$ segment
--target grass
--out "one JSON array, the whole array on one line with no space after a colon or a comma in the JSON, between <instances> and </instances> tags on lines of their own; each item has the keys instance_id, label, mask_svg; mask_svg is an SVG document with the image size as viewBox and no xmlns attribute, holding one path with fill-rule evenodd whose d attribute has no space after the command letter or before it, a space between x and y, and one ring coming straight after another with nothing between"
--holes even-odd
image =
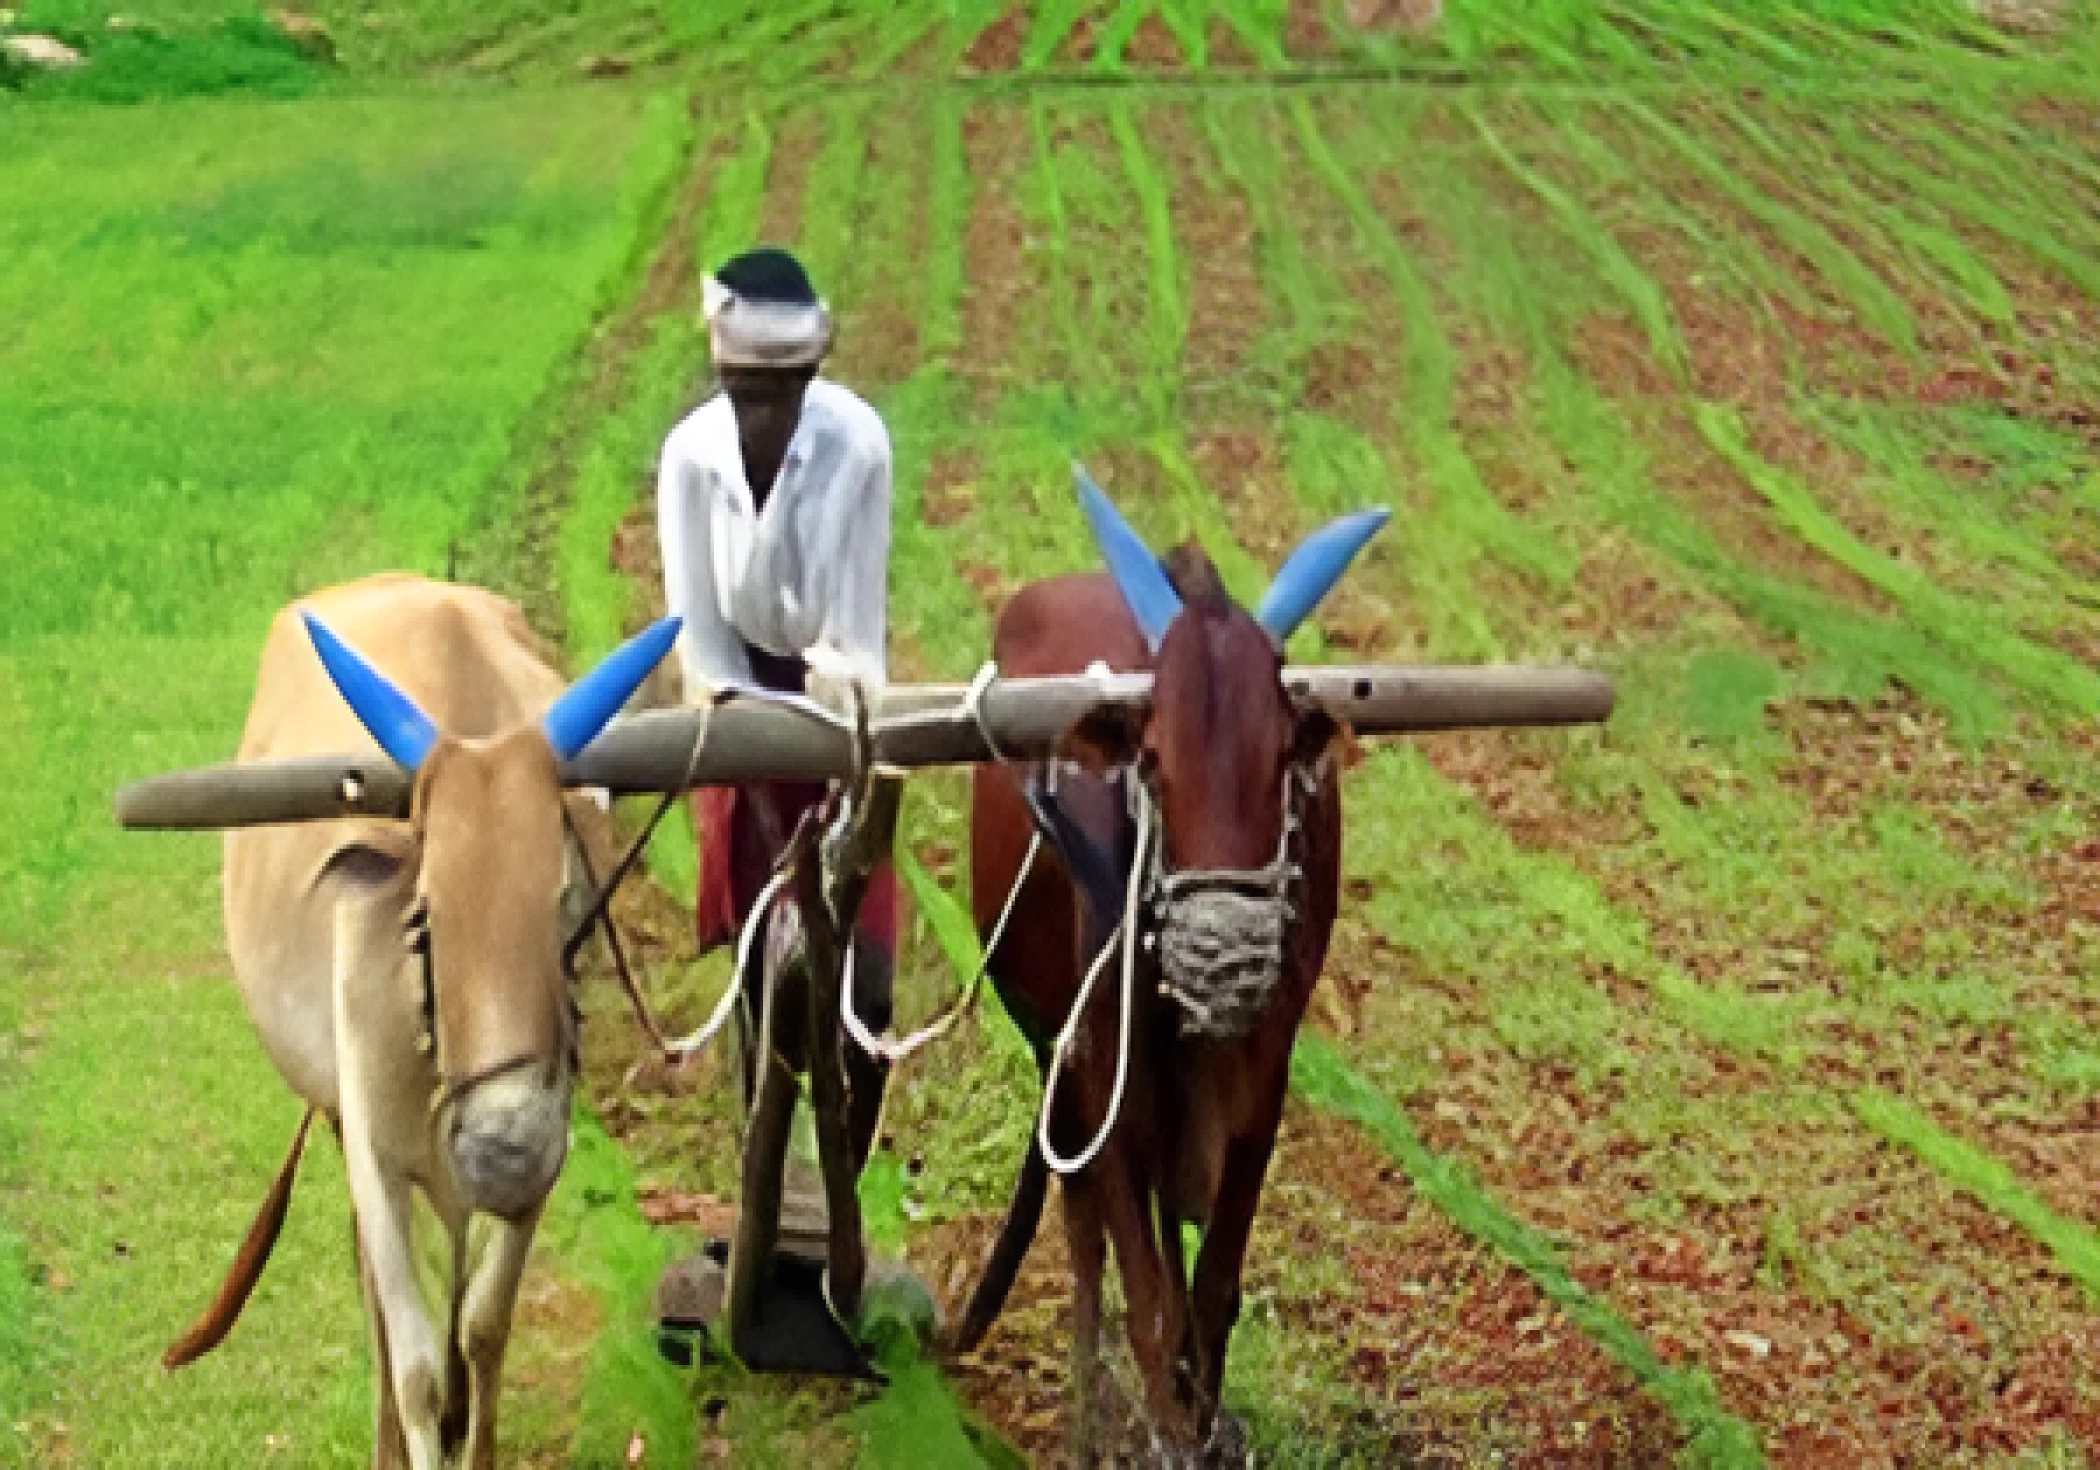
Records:
<instances>
[{"instance_id":1,"label":"grass","mask_svg":"<svg viewBox=\"0 0 2100 1470\"><path fill-rule=\"evenodd\" d=\"M7 1095L5 1329L11 1454L130 1464L249 1461L274 1437L308 1460L355 1457L368 1433L369 1382L340 1165L329 1146L314 1148L274 1267L228 1346L180 1376L162 1376L149 1359L206 1300L296 1119L296 1106L268 1071L223 971L216 931L216 847L209 839L118 834L105 813L116 781L154 769L223 758L233 747L263 626L285 596L383 565L442 572L449 542L481 514L515 426L552 368L580 339L602 287L629 251L623 161L661 162L641 97L162 103L133 109L41 108L37 143L0 165L11 318L0 423L14 450L0 476L19 587L0 623L0 673L18 751L53 779L8 789L5 948L17 958ZM515 1417L586 1443L643 1411L594 1374L565 1409ZM536 1269L622 1273L614 1253L581 1247ZM564 1195L592 1187L578 1168Z\"/></svg>"}]
</instances>

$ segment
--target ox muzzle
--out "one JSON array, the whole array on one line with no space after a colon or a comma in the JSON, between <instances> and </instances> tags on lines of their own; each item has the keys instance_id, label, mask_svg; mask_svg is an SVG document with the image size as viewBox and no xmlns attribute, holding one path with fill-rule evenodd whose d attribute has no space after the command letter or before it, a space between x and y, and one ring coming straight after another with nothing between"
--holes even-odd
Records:
<instances>
[{"instance_id":1,"label":"ox muzzle","mask_svg":"<svg viewBox=\"0 0 2100 1470\"><path fill-rule=\"evenodd\" d=\"M526 1214L543 1202L564 1166L568 1144L572 1085L570 1070L558 1060L526 1060L448 1091L439 1121L456 1182L465 1203L476 1210L512 1220Z\"/></svg>"}]
</instances>

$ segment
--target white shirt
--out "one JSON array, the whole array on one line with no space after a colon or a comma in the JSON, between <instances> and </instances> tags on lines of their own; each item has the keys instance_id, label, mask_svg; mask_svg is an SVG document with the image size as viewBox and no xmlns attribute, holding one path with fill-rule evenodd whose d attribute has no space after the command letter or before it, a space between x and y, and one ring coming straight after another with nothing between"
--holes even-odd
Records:
<instances>
[{"instance_id":1,"label":"white shirt","mask_svg":"<svg viewBox=\"0 0 2100 1470\"><path fill-rule=\"evenodd\" d=\"M731 401L719 393L677 425L664 444L659 469L657 510L667 603L684 621L678 647L688 700L727 685L753 681L743 642L778 656L799 655L819 646L838 652L870 684L882 683L886 672L886 602L893 460L887 431L877 412L851 391L820 376L809 384L798 425L763 511L754 512Z\"/></svg>"}]
</instances>

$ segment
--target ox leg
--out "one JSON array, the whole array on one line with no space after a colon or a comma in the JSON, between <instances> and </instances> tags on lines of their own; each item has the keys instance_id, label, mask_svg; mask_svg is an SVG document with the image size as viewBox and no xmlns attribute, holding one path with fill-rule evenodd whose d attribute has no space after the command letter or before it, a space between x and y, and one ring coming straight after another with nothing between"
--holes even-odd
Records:
<instances>
[{"instance_id":1,"label":"ox leg","mask_svg":"<svg viewBox=\"0 0 2100 1470\"><path fill-rule=\"evenodd\" d=\"M443 1459L440 1423L443 1410L444 1365L439 1338L428 1317L413 1262L411 1239L411 1185L381 1169L355 1124L346 1128L346 1162L380 1330L384 1333L394 1398L412 1470L439 1470Z\"/></svg>"},{"instance_id":2,"label":"ox leg","mask_svg":"<svg viewBox=\"0 0 2100 1470\"><path fill-rule=\"evenodd\" d=\"M372 1463L374 1470L407 1470L408 1454L394 1389L386 1329L368 1259L356 1226L353 1222L354 1242L370 1337L375 1376L375 1414Z\"/></svg>"},{"instance_id":3,"label":"ox leg","mask_svg":"<svg viewBox=\"0 0 2100 1470\"><path fill-rule=\"evenodd\" d=\"M446 1336L447 1358L444 1405L440 1428L442 1446L447 1457L454 1456L467 1436L469 1380L466 1361L461 1349L461 1319L468 1278L469 1261L465 1223L447 1221L451 1245L450 1312Z\"/></svg>"},{"instance_id":4,"label":"ox leg","mask_svg":"<svg viewBox=\"0 0 2100 1470\"><path fill-rule=\"evenodd\" d=\"M1031 1135L1022 1171L1002 1226L962 1316L949 1341L948 1351L963 1354L976 1348L1001 1312L1037 1231L1047 1191L1048 1167L1036 1141Z\"/></svg>"},{"instance_id":5,"label":"ox leg","mask_svg":"<svg viewBox=\"0 0 2100 1470\"><path fill-rule=\"evenodd\" d=\"M1073 1465L1088 1470L1101 1459L1101 1284L1107 1249L1095 1184L1091 1181L1067 1177L1063 1192L1064 1216L1074 1289L1071 1379L1072 1405L1071 1446Z\"/></svg>"},{"instance_id":6,"label":"ox leg","mask_svg":"<svg viewBox=\"0 0 2100 1470\"><path fill-rule=\"evenodd\" d=\"M1110 1183L1101 1192L1108 1232L1114 1243L1118 1268L1127 1301L1127 1333L1143 1385L1152 1431L1172 1456L1192 1439L1192 1424L1176 1391L1174 1367L1183 1338L1185 1292L1171 1289L1158 1243L1149 1188L1127 1157L1113 1147L1099 1164Z\"/></svg>"},{"instance_id":7,"label":"ox leg","mask_svg":"<svg viewBox=\"0 0 2100 1470\"><path fill-rule=\"evenodd\" d=\"M1228 1341L1240 1311L1242 1266L1273 1145L1274 1128L1262 1135L1237 1141L1229 1150L1212 1216L1197 1259L1192 1297L1193 1333L1196 1349L1198 1426L1207 1432L1219 1407Z\"/></svg>"},{"instance_id":8,"label":"ox leg","mask_svg":"<svg viewBox=\"0 0 2100 1470\"><path fill-rule=\"evenodd\" d=\"M1182 1328L1175 1350L1174 1367L1176 1390L1184 1403L1188 1403L1195 1387L1197 1355L1194 1332L1194 1314L1191 1307L1188 1269L1181 1216L1162 1200L1157 1211L1160 1248L1167 1291L1176 1297Z\"/></svg>"},{"instance_id":9,"label":"ox leg","mask_svg":"<svg viewBox=\"0 0 2100 1470\"><path fill-rule=\"evenodd\" d=\"M470 1413L465 1463L469 1470L495 1470L497 1440L496 1430L501 1371L519 1288L540 1214L538 1209L518 1221L494 1220L492 1234L475 1262L463 1299L461 1318L464 1352L471 1371Z\"/></svg>"}]
</instances>

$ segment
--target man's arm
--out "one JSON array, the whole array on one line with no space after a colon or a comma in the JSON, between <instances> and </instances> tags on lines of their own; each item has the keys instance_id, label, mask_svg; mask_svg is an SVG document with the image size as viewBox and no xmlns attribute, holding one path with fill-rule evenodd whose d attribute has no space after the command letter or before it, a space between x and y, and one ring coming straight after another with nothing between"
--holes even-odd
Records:
<instances>
[{"instance_id":1,"label":"man's arm","mask_svg":"<svg viewBox=\"0 0 2100 1470\"><path fill-rule=\"evenodd\" d=\"M874 437L856 456L855 473L837 489L846 499L832 552L838 577L832 602L826 612L821 642L845 656L862 681L880 685L886 678L888 569L891 543L892 466L888 436L877 420Z\"/></svg>"},{"instance_id":2,"label":"man's arm","mask_svg":"<svg viewBox=\"0 0 2100 1470\"><path fill-rule=\"evenodd\" d=\"M674 433L665 445L659 467L657 494L658 527L667 608L684 620L678 646L685 700L700 703L722 685L750 682L750 672L740 639L722 618L714 582L708 471L686 453L680 436Z\"/></svg>"}]
</instances>

